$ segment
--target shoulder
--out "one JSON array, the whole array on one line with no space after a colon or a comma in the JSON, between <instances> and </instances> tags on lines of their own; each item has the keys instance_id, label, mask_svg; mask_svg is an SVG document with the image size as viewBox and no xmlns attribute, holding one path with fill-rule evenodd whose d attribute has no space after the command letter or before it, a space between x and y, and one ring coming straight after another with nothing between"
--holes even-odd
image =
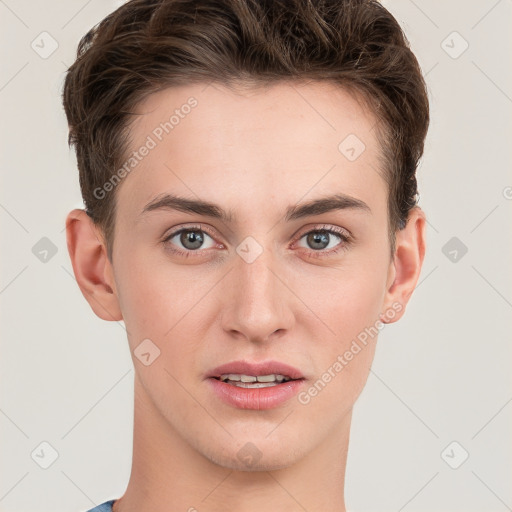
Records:
<instances>
[{"instance_id":1,"label":"shoulder","mask_svg":"<svg viewBox=\"0 0 512 512\"><path fill-rule=\"evenodd\" d=\"M88 512L112 512L112 506L115 500L116 499L112 499L112 500L107 501L87 511Z\"/></svg>"}]
</instances>

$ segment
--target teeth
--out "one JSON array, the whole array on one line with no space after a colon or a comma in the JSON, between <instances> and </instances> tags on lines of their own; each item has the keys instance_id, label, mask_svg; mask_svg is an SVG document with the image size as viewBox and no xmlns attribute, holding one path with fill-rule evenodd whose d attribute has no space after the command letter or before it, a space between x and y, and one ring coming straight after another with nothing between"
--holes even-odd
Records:
<instances>
[{"instance_id":1,"label":"teeth","mask_svg":"<svg viewBox=\"0 0 512 512\"><path fill-rule=\"evenodd\" d=\"M278 385L278 383L276 382L261 382L252 383L236 382L226 381L226 383L237 386L237 387L252 388L252 389L257 388L272 387Z\"/></svg>"},{"instance_id":2,"label":"teeth","mask_svg":"<svg viewBox=\"0 0 512 512\"><path fill-rule=\"evenodd\" d=\"M232 381L233 383L237 382L250 383L259 382L264 383L281 382L291 380L290 378L280 374L260 375L256 376L252 375L242 375L235 373L227 373L220 376L220 380L225 381ZM259 387L264 387L262 386L256 386Z\"/></svg>"},{"instance_id":3,"label":"teeth","mask_svg":"<svg viewBox=\"0 0 512 512\"><path fill-rule=\"evenodd\" d=\"M285 378L281 375L277 375L273 374L271 375L267 375L257 376L257 381L260 382L273 382L279 380L279 378L282 380Z\"/></svg>"},{"instance_id":4,"label":"teeth","mask_svg":"<svg viewBox=\"0 0 512 512\"><path fill-rule=\"evenodd\" d=\"M241 380L241 376L238 374L226 374L228 375L223 375L221 376L221 380L226 380L239 381Z\"/></svg>"}]
</instances>

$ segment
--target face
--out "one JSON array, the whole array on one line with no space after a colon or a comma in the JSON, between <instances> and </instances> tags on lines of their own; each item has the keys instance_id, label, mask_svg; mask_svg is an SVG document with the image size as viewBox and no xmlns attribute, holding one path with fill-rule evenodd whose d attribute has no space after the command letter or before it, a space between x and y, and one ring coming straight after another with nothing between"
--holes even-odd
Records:
<instances>
[{"instance_id":1,"label":"face","mask_svg":"<svg viewBox=\"0 0 512 512\"><path fill-rule=\"evenodd\" d=\"M241 468L247 451L255 469L285 467L329 443L350 418L352 407L366 382L383 313L394 315L402 306L389 304L386 293L394 274L388 237L387 188L379 168L379 147L374 128L375 118L347 92L332 85L313 83L303 85L282 83L263 89L233 91L216 84L167 89L151 96L138 106L139 115L131 128L131 149L139 154L118 189L112 274L135 365L138 399L147 400L171 432L209 460L230 468ZM295 376L296 380L249 389L213 378L230 373L251 377L272 374ZM220 366L239 361L262 366L215 369ZM176 197L209 205L177 202ZM278 366L264 366L270 360Z\"/></svg>"}]
</instances>

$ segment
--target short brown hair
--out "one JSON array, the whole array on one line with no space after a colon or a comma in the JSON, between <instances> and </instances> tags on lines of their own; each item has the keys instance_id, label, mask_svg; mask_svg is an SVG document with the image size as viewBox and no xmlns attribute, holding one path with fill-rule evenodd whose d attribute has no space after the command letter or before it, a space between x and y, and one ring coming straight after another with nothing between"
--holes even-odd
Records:
<instances>
[{"instance_id":1,"label":"short brown hair","mask_svg":"<svg viewBox=\"0 0 512 512\"><path fill-rule=\"evenodd\" d=\"M409 212L417 203L416 169L422 154L429 121L429 108L426 86L418 63L400 26L394 17L376 0L130 0L90 30L80 41L76 60L67 72L63 90L63 102L69 126L69 145L75 147L82 195L87 213L102 230L111 261L116 207L115 188L104 198L98 198L94 192L108 181L122 163L128 148L130 123L136 105L148 95L168 87L204 82L257 85L287 80L324 80L340 85L364 98L378 121L377 131L382 148L383 176L388 185L389 232L392 254L395 249L395 232L405 226Z\"/></svg>"}]
</instances>

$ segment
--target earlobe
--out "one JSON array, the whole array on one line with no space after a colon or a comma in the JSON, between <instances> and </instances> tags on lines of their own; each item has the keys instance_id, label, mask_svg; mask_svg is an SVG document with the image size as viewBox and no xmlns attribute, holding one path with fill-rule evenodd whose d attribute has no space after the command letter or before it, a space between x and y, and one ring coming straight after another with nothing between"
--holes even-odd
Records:
<instances>
[{"instance_id":1,"label":"earlobe","mask_svg":"<svg viewBox=\"0 0 512 512\"><path fill-rule=\"evenodd\" d=\"M68 215L66 221L66 233L68 250L77 282L82 293L97 316L105 320L112 321L123 320L113 278L112 265L108 259L106 247L97 227L83 209L74 209Z\"/></svg>"},{"instance_id":2,"label":"earlobe","mask_svg":"<svg viewBox=\"0 0 512 512\"><path fill-rule=\"evenodd\" d=\"M381 320L385 323L393 323L403 316L407 304L416 286L422 267L426 246L426 216L422 209L417 206L410 211L407 224L405 228L396 233L396 249L393 260L394 278L388 289L384 305L385 309L381 316ZM394 310L392 315L386 315L386 311Z\"/></svg>"}]
</instances>

